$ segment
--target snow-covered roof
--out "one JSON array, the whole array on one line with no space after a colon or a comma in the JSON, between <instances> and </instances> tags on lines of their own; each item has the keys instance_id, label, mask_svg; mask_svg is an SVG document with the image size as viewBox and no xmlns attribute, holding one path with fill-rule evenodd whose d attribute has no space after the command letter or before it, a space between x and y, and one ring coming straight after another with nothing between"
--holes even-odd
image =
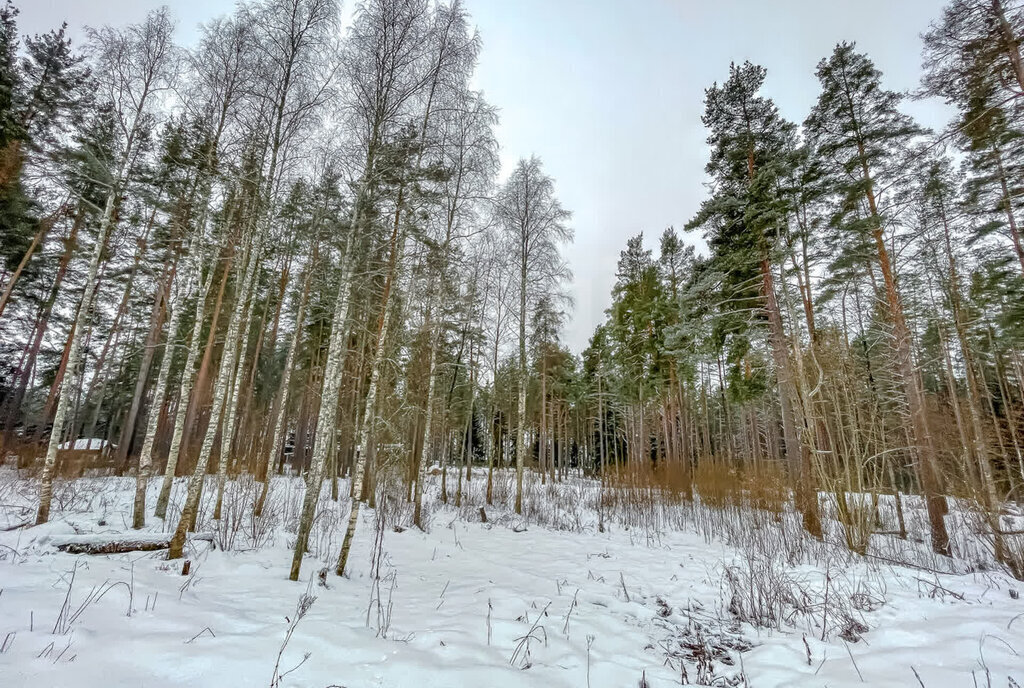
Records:
<instances>
[{"instance_id":1,"label":"snow-covered roof","mask_svg":"<svg viewBox=\"0 0 1024 688\"><path fill-rule=\"evenodd\" d=\"M80 438L70 442L66 442L60 445L60 450L101 450L111 445L106 440L98 438Z\"/></svg>"}]
</instances>

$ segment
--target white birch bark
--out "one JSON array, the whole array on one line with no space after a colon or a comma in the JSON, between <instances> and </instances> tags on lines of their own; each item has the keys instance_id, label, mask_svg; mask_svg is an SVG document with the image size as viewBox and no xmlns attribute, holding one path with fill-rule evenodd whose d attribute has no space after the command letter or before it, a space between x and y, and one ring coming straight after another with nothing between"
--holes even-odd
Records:
<instances>
[{"instance_id":1,"label":"white birch bark","mask_svg":"<svg viewBox=\"0 0 1024 688\"><path fill-rule=\"evenodd\" d=\"M98 270L110 231L118 199L127 180L131 163L136 153L136 141L150 98L169 78L171 24L165 10L159 10L150 14L144 23L137 27L146 37L145 44L140 46L138 67L141 80L133 84L119 60L121 55L129 54L123 49L124 42L133 40L120 35L110 38L112 46L104 46L102 56L110 61L104 63L112 75L104 85L132 105L129 109L116 112L117 123L126 135L124 148L111 176L112 182L106 198L94 248L87 270L84 289L70 343L66 371L62 383L40 482L40 492L36 523L40 524L48 521L52 498L52 484L60 442L74 389L75 372L80 363L83 337L89 323L89 314L96 291ZM119 40L123 45L114 45Z\"/></svg>"},{"instance_id":2,"label":"white birch bark","mask_svg":"<svg viewBox=\"0 0 1024 688\"><path fill-rule=\"evenodd\" d=\"M430 356L428 370L428 388L426 404L424 435L415 486L414 524L422 530L424 530L422 519L422 503L423 489L429 472L430 464L428 460L433 439L433 410L435 405L437 348L435 340L434 326L432 320L429 324L429 336ZM428 305L428 320L430 320L431 305Z\"/></svg>"},{"instance_id":3,"label":"white birch bark","mask_svg":"<svg viewBox=\"0 0 1024 688\"><path fill-rule=\"evenodd\" d=\"M193 330L179 388L178 401L170 448L155 512L157 518L165 518L183 436L189 401L195 379L195 369L200 350L206 299L213 281L216 270L215 262L210 268L197 296L195 307Z\"/></svg>"},{"instance_id":4,"label":"white birch bark","mask_svg":"<svg viewBox=\"0 0 1024 688\"><path fill-rule=\"evenodd\" d=\"M221 444L217 480L217 494L213 518L219 520L221 515L227 471L230 459L239 402L239 397L244 377L248 333L250 329L254 304L253 293L255 277L259 271L257 267L262 256L262 240L258 249L254 249L249 269L246 275L246 283L243 287L243 297L245 301L243 323L238 334L239 340L234 347L234 372L224 412L221 434ZM265 236L265 232L260 232L260 237Z\"/></svg>"},{"instance_id":5,"label":"white birch bark","mask_svg":"<svg viewBox=\"0 0 1024 688\"><path fill-rule=\"evenodd\" d=\"M361 428L352 472L351 509L336 569L336 575L343 575L357 524L366 463L374 436L376 400L384 354L384 345L387 340L392 310L389 306L389 299L385 298L380 329L377 336L376 349L364 409L364 421ZM405 235L403 231L396 249L395 281L397 289L401 280L402 255L404 251Z\"/></svg>"},{"instance_id":6,"label":"white birch bark","mask_svg":"<svg viewBox=\"0 0 1024 688\"><path fill-rule=\"evenodd\" d=\"M200 242L194 239L188 255L184 282L178 290L168 307L170 311L167 339L155 388L143 444L140 455L133 510L133 529L139 529L145 525L145 505L146 489L152 466L152 453L162 408L166 399L169 375L174 351L174 343L181 317L183 303L189 296L202 260Z\"/></svg>"},{"instance_id":7,"label":"white birch bark","mask_svg":"<svg viewBox=\"0 0 1024 688\"><path fill-rule=\"evenodd\" d=\"M526 436L525 430L526 418L527 366L526 349L527 289L527 253L524 245L521 269L519 323L519 380L517 420L516 463L516 480L515 513L522 514L522 491Z\"/></svg>"},{"instance_id":8,"label":"white birch bark","mask_svg":"<svg viewBox=\"0 0 1024 688\"><path fill-rule=\"evenodd\" d=\"M297 536L289 578L294 581L298 580L302 558L306 551L313 518L320 495L320 490L327 456L329 451L337 417L337 401L341 383L341 375L347 350L346 341L346 326L350 302L349 296L352 267L350 263L354 244L355 229L358 219L358 207L366 186L365 180L354 204L351 227L342 259L343 263L342 278L339 284L332 321L332 327L323 376L322 397L317 420L317 429Z\"/></svg>"},{"instance_id":9,"label":"white birch bark","mask_svg":"<svg viewBox=\"0 0 1024 688\"><path fill-rule=\"evenodd\" d=\"M251 283L260 250L261 238L257 237L252 239L241 289L230 319L213 394L210 417L195 470L190 479L185 504L168 552L168 560L182 557L187 532L195 522L201 491L221 416L229 389L231 378L235 370L236 353L241 325L245 310L246 294Z\"/></svg>"},{"instance_id":10,"label":"white birch bark","mask_svg":"<svg viewBox=\"0 0 1024 688\"><path fill-rule=\"evenodd\" d=\"M89 314L96 288L97 274L103 251L110 228L117 197L116 191L112 189L107 198L98 234L86 275L85 287L72 334L66 370L61 386L40 482L39 505L36 518L36 525L48 522L52 498L52 482L56 466L56 459L68 410L74 391L75 372L79 365L82 345L82 333L87 329Z\"/></svg>"}]
</instances>

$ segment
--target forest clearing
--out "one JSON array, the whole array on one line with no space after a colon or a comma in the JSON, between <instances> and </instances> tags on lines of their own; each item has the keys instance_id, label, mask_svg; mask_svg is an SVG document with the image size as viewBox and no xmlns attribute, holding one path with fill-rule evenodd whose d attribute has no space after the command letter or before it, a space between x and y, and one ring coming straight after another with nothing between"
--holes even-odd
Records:
<instances>
[{"instance_id":1,"label":"forest clearing","mask_svg":"<svg viewBox=\"0 0 1024 688\"><path fill-rule=\"evenodd\" d=\"M0 686L268 685L325 688L444 686L885 686L1023 688L1024 680L1024 378L1024 4L1019 0L903 0L893 21L867 21L889 7L885 0L775 5L744 0L739 19L712 3L606 3L458 0L219 0L158 6L156 0L54 0L47 5L0 0Z\"/></svg>"},{"instance_id":2,"label":"forest clearing","mask_svg":"<svg viewBox=\"0 0 1024 688\"><path fill-rule=\"evenodd\" d=\"M72 685L470 686L596 686L749 685L907 686L920 679L925 686L1012 685L1024 678L1018 653L1024 638L1021 585L996 570L970 540L968 518L958 545L969 559L948 560L931 555L921 537L928 521L920 500L906 500L913 537L875 536L867 558L851 554L842 542L823 543L807 536L792 513L756 513L749 504L710 505L653 498L641 488L601 503L601 485L575 476L548 486L529 480L530 511L519 517L511 508L512 475L499 475L496 504L486 505L486 476L479 472L463 486L460 506L442 504L437 479L428 489L429 530L412 527L412 510L400 495L383 490L372 515L364 515L345 579L328 572L336 560L347 507L344 485L335 503L326 485L301 583L286 580L304 489L301 479L275 478L263 516L251 517L257 486L251 479L229 482L223 519L212 521L213 495L202 504L197 531L214 535L187 546L188 576L181 576L182 561L166 562L166 551L80 557L57 550L65 542L115 542L136 534L130 527L133 482L124 478L83 479L58 486L62 517L40 528L0 534L2 639L5 686ZM0 484L1 527L32 512L32 486L5 473ZM180 508L184 485L177 486L170 511ZM882 511L887 527L895 526L892 505ZM142 533L169 533L158 520Z\"/></svg>"}]
</instances>

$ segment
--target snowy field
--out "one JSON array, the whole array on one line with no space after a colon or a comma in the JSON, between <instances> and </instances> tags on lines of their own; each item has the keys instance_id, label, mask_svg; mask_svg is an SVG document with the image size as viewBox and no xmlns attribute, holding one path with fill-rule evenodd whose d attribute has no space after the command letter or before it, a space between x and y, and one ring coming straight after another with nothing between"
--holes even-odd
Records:
<instances>
[{"instance_id":1,"label":"snowy field","mask_svg":"<svg viewBox=\"0 0 1024 688\"><path fill-rule=\"evenodd\" d=\"M189 543L190 574L182 576L182 561L166 562L162 551L77 556L56 549L70 540L111 539L129 531L133 478L92 478L56 485L51 524L11 529L33 516L36 484L0 469L0 669L2 688L149 686L443 687L528 686L612 688L639 686L860 686L1024 686L1024 594L1018 582L964 559L943 564L921 554L912 568L892 562L922 548L921 544L874 542L868 559L849 554L839 544L809 542L787 516L682 503L631 504L626 497L601 504L597 485L580 479L546 487L530 482L525 519L495 506L487 508L488 523L481 522L482 472L466 487L461 508L439 504L434 482L429 533L408 527L411 515L400 494L379 493L377 510L364 509L346 579L333 574L349 500L331 501L327 484L299 584L286 580L303 486L301 479L275 479L266 515L254 522L250 513L257 486L248 479L229 484L224 519L212 523L207 500L198 530L214 537ZM173 527L185 485L179 480L167 524L150 517L147 530L152 537ZM496 502L508 499L507 476L496 486Z\"/></svg>"}]
</instances>

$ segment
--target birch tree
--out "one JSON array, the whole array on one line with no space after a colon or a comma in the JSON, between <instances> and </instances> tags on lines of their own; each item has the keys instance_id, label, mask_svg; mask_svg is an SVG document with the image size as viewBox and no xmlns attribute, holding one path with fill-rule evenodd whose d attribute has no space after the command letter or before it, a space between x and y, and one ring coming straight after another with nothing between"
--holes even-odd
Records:
<instances>
[{"instance_id":1,"label":"birch tree","mask_svg":"<svg viewBox=\"0 0 1024 688\"><path fill-rule=\"evenodd\" d=\"M425 85L423 58L427 48L429 31L427 3L420 0L394 2L371 0L358 7L354 23L346 39L340 63L344 87L342 98L345 118L354 133L353 154L357 160L349 231L341 259L340 278L336 294L322 385L316 435L290 575L291 580L297 580L306 549L337 417L337 402L346 348L346 325L349 311L353 252L360 233L369 190L377 183L382 149L400 125L411 103ZM353 495L359 496L362 486L362 466L357 462L352 471ZM352 531L358 518L358 502L354 499L349 527ZM348 556L343 545L342 556Z\"/></svg>"},{"instance_id":2,"label":"birch tree","mask_svg":"<svg viewBox=\"0 0 1024 688\"><path fill-rule=\"evenodd\" d=\"M222 141L237 116L241 101L252 81L249 26L236 19L214 21L203 27L199 48L190 58L190 80L198 92L188 102L200 121L208 123L210 132L206 145L205 165L200 171L199 192L200 211L193 232L193 245L189 257L193 280L198 282L207 252L207 243L216 241L210 227L213 213L210 208L221 177L218 172ZM195 296L195 309L191 336L177 396L178 402L167 460L155 511L157 518L165 518L182 442L189 400L195 378L195 366L201 350L201 337L205 311L205 303L217 269L217 260L210 264ZM146 459L145 442L152 444L156 429L154 425L148 429L140 462L140 477L143 472L141 467ZM156 395L165 394L158 385ZM191 295L191 290L186 290L183 299ZM137 508L145 510L144 500ZM174 331L169 328L169 337L174 336Z\"/></svg>"},{"instance_id":3,"label":"birch tree","mask_svg":"<svg viewBox=\"0 0 1024 688\"><path fill-rule=\"evenodd\" d=\"M497 147L492 128L497 119L494 111L479 94L466 94L461 100L463 105L444 109L440 150L442 163L449 171L449 176L442 184L444 197L440 224L444 231L436 242L431 242L426 291L427 297L425 325L429 353L427 393L425 404L424 438L420 450L422 454L413 458L416 477L414 501L414 523L422 529L422 495L431 462L427 460L434 437L435 425L434 409L436 393L439 325L435 318L440 281L451 279L450 271L459 264L453 262L453 252L480 230L479 202L489 193L497 167Z\"/></svg>"},{"instance_id":4,"label":"birch tree","mask_svg":"<svg viewBox=\"0 0 1024 688\"><path fill-rule=\"evenodd\" d=\"M109 176L104 182L107 194L85 278L85 287L80 301L74 330L69 343L67 368L72 371L78 368L84 334L96 288L97 274L119 201L129 179L140 137L147 126L160 93L171 85L176 71L176 51L172 41L173 24L167 11L163 8L150 13L144 22L121 31L107 28L91 33L92 48L96 54L96 74L103 99L111 104L120 143L116 155L109 168ZM65 375L57 405L40 482L40 496L36 523L45 523L49 518L53 478L57 456L73 391L74 375Z\"/></svg>"},{"instance_id":5,"label":"birch tree","mask_svg":"<svg viewBox=\"0 0 1024 688\"><path fill-rule=\"evenodd\" d=\"M262 76L271 96L257 105L257 112L266 112L269 125L266 148L268 159L257 190L256 211L243 230L244 270L228 326L225 344L214 389L209 421L194 474L190 480L186 501L168 555L168 559L181 558L187 531L194 523L204 476L218 429L222 439L217 481L217 507L221 505L237 413L240 384L238 372L242 366L240 337L246 332L251 315L253 285L268 237L272 213L272 201L283 150L297 128L303 126L326 101L326 95L332 75L321 70L323 53L331 48L331 31L337 19L337 7L331 0L292 0L286 4L256 8L250 18L264 33L260 41L263 51ZM215 508L215 517L220 517L219 508Z\"/></svg>"},{"instance_id":6,"label":"birch tree","mask_svg":"<svg viewBox=\"0 0 1024 688\"><path fill-rule=\"evenodd\" d=\"M533 308L540 296L557 290L569 276L569 271L560 253L560 244L571 241L573 234L568 224L572 213L563 208L555 195L554 180L543 172L539 157L520 160L501 190L495 202L495 211L502 227L515 247L519 300L516 316L518 323L518 386L516 451L516 482L515 513L522 514L522 483L526 452L526 411L528 371L527 350L527 329Z\"/></svg>"}]
</instances>

